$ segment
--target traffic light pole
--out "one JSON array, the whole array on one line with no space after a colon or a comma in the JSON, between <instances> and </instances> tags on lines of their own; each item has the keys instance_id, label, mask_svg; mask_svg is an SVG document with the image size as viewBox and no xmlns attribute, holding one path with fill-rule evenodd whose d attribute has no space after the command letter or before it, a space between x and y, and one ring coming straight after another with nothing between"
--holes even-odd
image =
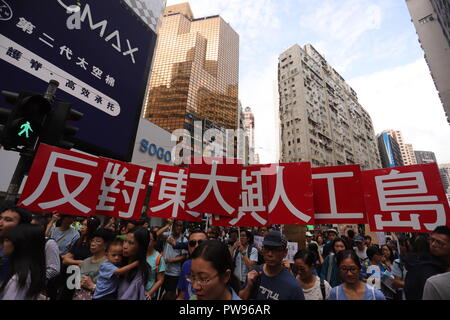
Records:
<instances>
[{"instance_id":1,"label":"traffic light pole","mask_svg":"<svg viewBox=\"0 0 450 320\"><path fill-rule=\"evenodd\" d=\"M30 169L32 164L36 149L39 144L38 140L33 148L33 149L28 152L23 152L20 154L20 158L15 170L9 186L7 192L5 199L5 204L10 205L15 205L21 185L26 174ZM51 104L54 99L56 91L59 85L58 81L51 80L44 96Z\"/></svg>"}]
</instances>

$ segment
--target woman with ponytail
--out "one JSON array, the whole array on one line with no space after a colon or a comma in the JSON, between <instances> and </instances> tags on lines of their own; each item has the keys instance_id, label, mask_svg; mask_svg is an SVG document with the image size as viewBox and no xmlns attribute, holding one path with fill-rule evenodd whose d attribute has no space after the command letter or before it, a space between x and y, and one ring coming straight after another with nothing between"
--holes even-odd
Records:
<instances>
[{"instance_id":1,"label":"woman with ponytail","mask_svg":"<svg viewBox=\"0 0 450 320\"><path fill-rule=\"evenodd\" d=\"M190 300L241 300L237 294L240 288L239 280L233 273L234 270L232 258L226 245L219 241L215 240L207 240L195 249L192 255L191 275L188 279L195 291L196 295L192 296Z\"/></svg>"}]
</instances>

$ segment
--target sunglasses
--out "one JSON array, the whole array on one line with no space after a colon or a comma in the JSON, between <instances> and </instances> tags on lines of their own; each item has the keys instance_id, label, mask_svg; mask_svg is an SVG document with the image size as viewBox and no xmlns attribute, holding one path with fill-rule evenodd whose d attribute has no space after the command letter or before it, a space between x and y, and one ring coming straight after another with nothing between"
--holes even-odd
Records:
<instances>
[{"instance_id":1,"label":"sunglasses","mask_svg":"<svg viewBox=\"0 0 450 320\"><path fill-rule=\"evenodd\" d=\"M194 247L198 244L199 246L204 240L190 240L188 243L190 247Z\"/></svg>"}]
</instances>

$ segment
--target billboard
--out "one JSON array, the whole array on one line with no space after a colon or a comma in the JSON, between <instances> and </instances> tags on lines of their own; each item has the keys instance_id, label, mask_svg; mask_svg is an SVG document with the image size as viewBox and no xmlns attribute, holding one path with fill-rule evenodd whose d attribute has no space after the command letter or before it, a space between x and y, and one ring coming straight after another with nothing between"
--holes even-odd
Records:
<instances>
[{"instance_id":1,"label":"billboard","mask_svg":"<svg viewBox=\"0 0 450 320\"><path fill-rule=\"evenodd\" d=\"M142 18L135 13L125 1L91 0L48 0L38 1L16 0L0 0L0 63L0 89L16 92L27 90L44 94L49 81L53 79L59 82L58 98L72 103L74 108L84 113L84 117L76 124L80 129L77 135L75 148L89 153L125 161L131 161L137 128L142 107L156 41L156 34Z\"/></svg>"}]
</instances>

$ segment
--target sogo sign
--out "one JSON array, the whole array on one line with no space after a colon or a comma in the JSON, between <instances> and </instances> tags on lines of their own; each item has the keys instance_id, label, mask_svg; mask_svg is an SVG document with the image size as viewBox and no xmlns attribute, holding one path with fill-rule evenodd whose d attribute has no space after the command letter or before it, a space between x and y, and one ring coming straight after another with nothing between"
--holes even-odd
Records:
<instances>
[{"instance_id":1,"label":"sogo sign","mask_svg":"<svg viewBox=\"0 0 450 320\"><path fill-rule=\"evenodd\" d=\"M142 139L140 145L141 145L139 150L143 153L147 153L147 151L150 156L156 156L159 160L163 160L167 163L171 163L172 159L171 151L168 151L161 147L158 147L156 144L152 143L145 139Z\"/></svg>"}]
</instances>

